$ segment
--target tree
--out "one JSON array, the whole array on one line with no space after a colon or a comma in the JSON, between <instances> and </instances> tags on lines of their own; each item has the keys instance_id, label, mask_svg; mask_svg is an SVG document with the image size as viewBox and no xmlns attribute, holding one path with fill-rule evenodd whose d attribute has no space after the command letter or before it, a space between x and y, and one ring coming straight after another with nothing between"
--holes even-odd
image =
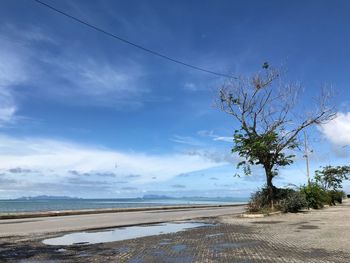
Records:
<instances>
[{"instance_id":1,"label":"tree","mask_svg":"<svg viewBox=\"0 0 350 263\"><path fill-rule=\"evenodd\" d=\"M293 162L294 155L291 150L296 149L299 144L297 137L302 130L312 125L325 123L335 117L335 110L327 105L330 98L330 93L323 89L315 104L315 110L306 113L300 114L300 109L296 112L296 102L301 90L300 85L287 83L282 82L281 71L271 68L266 61L262 66L262 70L252 76L247 78L242 77L235 79L231 79L223 84L219 89L218 95L217 106L224 112L232 116L237 123L238 128L234 132L233 139L234 145L231 151L238 153L240 157L243 157L244 161L238 163L237 167L243 167L244 173L248 176L251 172L251 165L260 165L264 168L271 206L273 207L274 195L273 179L278 173L278 168L282 166L287 166Z\"/></svg>"},{"instance_id":2,"label":"tree","mask_svg":"<svg viewBox=\"0 0 350 263\"><path fill-rule=\"evenodd\" d=\"M319 184L326 190L332 190L336 191L342 188L342 184L343 180L347 180L349 179L348 175L350 174L350 166L326 166L321 170L316 170L315 173L315 181Z\"/></svg>"}]
</instances>

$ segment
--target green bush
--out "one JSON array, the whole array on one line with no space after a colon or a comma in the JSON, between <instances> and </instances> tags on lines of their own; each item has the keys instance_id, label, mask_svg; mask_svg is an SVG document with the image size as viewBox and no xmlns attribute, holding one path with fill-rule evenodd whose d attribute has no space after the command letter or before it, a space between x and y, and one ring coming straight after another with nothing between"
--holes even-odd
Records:
<instances>
[{"instance_id":1,"label":"green bush","mask_svg":"<svg viewBox=\"0 0 350 263\"><path fill-rule=\"evenodd\" d=\"M328 204L331 205L336 205L336 203L342 204L342 200L345 195L346 194L342 191L334 190L329 190L331 191L327 191L328 197Z\"/></svg>"},{"instance_id":2,"label":"green bush","mask_svg":"<svg viewBox=\"0 0 350 263\"><path fill-rule=\"evenodd\" d=\"M323 208L324 204L329 204L331 201L331 199L327 192L316 183L312 181L309 185L305 185L300 188L300 191L305 197L308 209L309 208L318 209Z\"/></svg>"},{"instance_id":3,"label":"green bush","mask_svg":"<svg viewBox=\"0 0 350 263\"><path fill-rule=\"evenodd\" d=\"M306 207L307 207L307 202L305 196L305 195L298 191L295 191L291 189L288 189L293 191L289 191L287 196L286 196L278 202L277 206L280 211L285 212L290 212L294 213L299 211Z\"/></svg>"},{"instance_id":4,"label":"green bush","mask_svg":"<svg viewBox=\"0 0 350 263\"><path fill-rule=\"evenodd\" d=\"M274 207L278 210L284 212L296 212L306 207L307 203L304 195L299 192L292 189L286 188L278 188L274 187L273 192L274 190ZM262 188L251 195L248 205L248 211L251 212L262 212L262 213L271 211L270 204L268 192L268 188Z\"/></svg>"},{"instance_id":5,"label":"green bush","mask_svg":"<svg viewBox=\"0 0 350 263\"><path fill-rule=\"evenodd\" d=\"M262 189L257 191L251 195L247 208L249 212L254 212L252 213L259 212L264 212L264 211L269 209L270 205L267 188L262 188Z\"/></svg>"}]
</instances>

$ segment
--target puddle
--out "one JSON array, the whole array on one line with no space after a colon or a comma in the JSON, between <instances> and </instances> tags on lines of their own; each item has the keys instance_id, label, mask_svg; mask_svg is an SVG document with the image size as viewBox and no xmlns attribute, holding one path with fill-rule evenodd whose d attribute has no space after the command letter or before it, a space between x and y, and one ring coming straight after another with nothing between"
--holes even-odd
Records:
<instances>
[{"instance_id":1,"label":"puddle","mask_svg":"<svg viewBox=\"0 0 350 263\"><path fill-rule=\"evenodd\" d=\"M175 245L170 248L175 252L180 252L186 249L187 247L186 245L182 244L177 244L179 245Z\"/></svg>"},{"instance_id":2,"label":"puddle","mask_svg":"<svg viewBox=\"0 0 350 263\"><path fill-rule=\"evenodd\" d=\"M81 232L68 234L60 237L52 238L43 240L43 243L47 245L81 245L102 243L126 240L143 237L156 235L163 234L174 233L188 229L205 226L212 226L212 224L191 222L185 223L168 223L152 225L135 226L122 228L118 228L97 232Z\"/></svg>"},{"instance_id":3,"label":"puddle","mask_svg":"<svg viewBox=\"0 0 350 263\"><path fill-rule=\"evenodd\" d=\"M24 259L26 260L20 260L19 263L55 263L58 261L49 260L45 260L41 261L37 260L28 260Z\"/></svg>"},{"instance_id":4,"label":"puddle","mask_svg":"<svg viewBox=\"0 0 350 263\"><path fill-rule=\"evenodd\" d=\"M162 246L163 246L171 244L172 243L167 241L163 241L159 243L158 244Z\"/></svg>"},{"instance_id":5,"label":"puddle","mask_svg":"<svg viewBox=\"0 0 350 263\"><path fill-rule=\"evenodd\" d=\"M119 247L121 248L117 248L116 251L120 253L128 253L129 252L129 248L127 247Z\"/></svg>"},{"instance_id":6,"label":"puddle","mask_svg":"<svg viewBox=\"0 0 350 263\"><path fill-rule=\"evenodd\" d=\"M223 233L216 233L214 234L209 234L204 237L212 238L210 237L216 237L224 235Z\"/></svg>"},{"instance_id":7,"label":"puddle","mask_svg":"<svg viewBox=\"0 0 350 263\"><path fill-rule=\"evenodd\" d=\"M87 257L91 256L91 254L87 252L82 252L78 254L77 257Z\"/></svg>"},{"instance_id":8,"label":"puddle","mask_svg":"<svg viewBox=\"0 0 350 263\"><path fill-rule=\"evenodd\" d=\"M138 257L134 258L133 258L127 261L129 263L142 263L143 262L142 258Z\"/></svg>"}]
</instances>

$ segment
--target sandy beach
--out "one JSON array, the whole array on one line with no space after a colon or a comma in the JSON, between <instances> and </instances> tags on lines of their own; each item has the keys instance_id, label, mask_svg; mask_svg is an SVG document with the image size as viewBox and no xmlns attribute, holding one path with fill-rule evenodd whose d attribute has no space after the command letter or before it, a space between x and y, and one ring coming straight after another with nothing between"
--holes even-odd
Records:
<instances>
[{"instance_id":1,"label":"sandy beach","mask_svg":"<svg viewBox=\"0 0 350 263\"><path fill-rule=\"evenodd\" d=\"M121 241L89 245L77 244L69 246L49 246L42 243L44 239L61 236L63 232L50 233L40 230L28 230L24 236L1 237L0 242L0 262L131 262L176 262L180 263L193 262L301 262L348 262L350 242L348 235L350 228L350 203L348 200L339 206L293 214L284 214L262 218L250 219L238 217L241 208L204 209L189 211L175 211L150 213L148 220L152 217L170 221L184 219L197 218L191 221L209 223L214 225L195 228L175 233L157 235ZM46 229L45 225L54 224L55 220L60 227L64 226L63 222L69 222L69 217L62 217L58 218L41 218L42 222L27 222L13 221L12 225L7 221L1 221L1 234L6 228L9 234L15 225L23 229L43 224L42 229ZM81 219L88 215L71 217L70 225L80 218L83 225L90 220ZM90 215L102 223L104 217L95 217L101 215ZM136 219L140 212L134 212Z\"/></svg>"}]
</instances>

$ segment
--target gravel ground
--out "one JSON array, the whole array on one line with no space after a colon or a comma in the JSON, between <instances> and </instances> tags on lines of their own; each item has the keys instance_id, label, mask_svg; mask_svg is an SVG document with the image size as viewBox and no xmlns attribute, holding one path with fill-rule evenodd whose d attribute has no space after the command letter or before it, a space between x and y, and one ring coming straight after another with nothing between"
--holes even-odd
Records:
<instances>
[{"instance_id":1,"label":"gravel ground","mask_svg":"<svg viewBox=\"0 0 350 263\"><path fill-rule=\"evenodd\" d=\"M187 263L192 262L239 262L243 263L254 262L340 262L350 263L350 202L346 201L343 205L332 207L317 211L293 214L286 214L262 218L250 219L227 216L203 220L212 223L217 223L213 226L201 227L181 232L141 238L123 241L92 245L54 246L46 246L40 241L48 237L62 235L62 233L24 237L0 238L0 262L122 262L134 263L151 262Z\"/></svg>"}]
</instances>

